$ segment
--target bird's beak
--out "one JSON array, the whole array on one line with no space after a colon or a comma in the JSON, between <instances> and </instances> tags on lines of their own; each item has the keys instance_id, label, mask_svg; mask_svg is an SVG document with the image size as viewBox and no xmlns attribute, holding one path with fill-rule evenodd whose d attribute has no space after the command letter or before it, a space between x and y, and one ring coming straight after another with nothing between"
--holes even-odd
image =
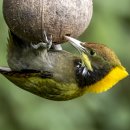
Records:
<instances>
[{"instance_id":1,"label":"bird's beak","mask_svg":"<svg viewBox=\"0 0 130 130\"><path fill-rule=\"evenodd\" d=\"M88 49L82 46L84 43L78 40L68 36L65 36L66 39L78 50L79 50L80 53L81 51L81 57L85 65L87 66L88 70L93 71L93 69L91 65L91 62L89 58L89 51L87 50Z\"/></svg>"},{"instance_id":2,"label":"bird's beak","mask_svg":"<svg viewBox=\"0 0 130 130\"><path fill-rule=\"evenodd\" d=\"M78 50L81 52L84 52L86 50L85 47L82 46L81 43L83 44L84 43L80 41L71 37L67 36L64 37L72 44L70 45L72 45Z\"/></svg>"}]
</instances>

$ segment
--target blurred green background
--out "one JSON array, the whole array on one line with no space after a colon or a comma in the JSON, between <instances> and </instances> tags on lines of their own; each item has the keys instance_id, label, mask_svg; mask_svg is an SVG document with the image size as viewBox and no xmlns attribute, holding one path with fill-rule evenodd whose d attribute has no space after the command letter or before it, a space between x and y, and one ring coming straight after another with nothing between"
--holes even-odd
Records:
<instances>
[{"instance_id":1,"label":"blurred green background","mask_svg":"<svg viewBox=\"0 0 130 130\"><path fill-rule=\"evenodd\" d=\"M0 130L130 130L130 79L129 77L120 82L114 87L110 90L104 93L100 94L88 94L76 99L68 101L60 102L52 101L38 97L17 87L1 75L0 76ZM130 73L130 0L94 0L94 12L92 20L90 25L86 32L79 38L83 41L88 41L102 43L106 44L115 51L121 60L123 64L127 69ZM4 66L7 65L6 58L7 38L8 36L7 31L7 27L4 21L2 14L2 0L0 0L0 66ZM64 45L65 49L70 50L73 48L67 44Z\"/></svg>"}]
</instances>

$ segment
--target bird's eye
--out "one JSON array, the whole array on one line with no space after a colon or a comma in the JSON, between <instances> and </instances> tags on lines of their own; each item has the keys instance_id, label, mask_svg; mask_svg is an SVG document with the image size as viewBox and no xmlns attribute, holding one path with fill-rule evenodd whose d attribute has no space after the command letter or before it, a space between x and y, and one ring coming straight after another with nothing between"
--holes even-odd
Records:
<instances>
[{"instance_id":1,"label":"bird's eye","mask_svg":"<svg viewBox=\"0 0 130 130\"><path fill-rule=\"evenodd\" d=\"M97 53L93 50L90 50L90 54L91 56L95 56L96 54Z\"/></svg>"}]
</instances>

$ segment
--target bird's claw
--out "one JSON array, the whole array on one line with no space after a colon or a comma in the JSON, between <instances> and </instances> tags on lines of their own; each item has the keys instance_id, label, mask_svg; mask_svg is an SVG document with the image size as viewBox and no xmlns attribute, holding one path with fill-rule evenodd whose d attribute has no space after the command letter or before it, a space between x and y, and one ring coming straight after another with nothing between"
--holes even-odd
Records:
<instances>
[{"instance_id":1,"label":"bird's claw","mask_svg":"<svg viewBox=\"0 0 130 130\"><path fill-rule=\"evenodd\" d=\"M44 31L43 38L44 38L44 42L40 42L36 44L31 44L31 46L35 49L45 49L49 50L51 48L52 44L52 35L47 35L46 31Z\"/></svg>"},{"instance_id":2,"label":"bird's claw","mask_svg":"<svg viewBox=\"0 0 130 130\"><path fill-rule=\"evenodd\" d=\"M46 44L46 48L49 50L51 48L52 44L52 35L48 35L48 37L46 31L44 31L44 35L43 33L44 37L44 39Z\"/></svg>"}]
</instances>

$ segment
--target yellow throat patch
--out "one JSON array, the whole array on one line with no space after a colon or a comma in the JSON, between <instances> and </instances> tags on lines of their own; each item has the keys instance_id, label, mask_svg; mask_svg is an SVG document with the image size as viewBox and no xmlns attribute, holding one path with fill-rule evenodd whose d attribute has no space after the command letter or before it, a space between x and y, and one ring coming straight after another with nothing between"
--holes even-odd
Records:
<instances>
[{"instance_id":1,"label":"yellow throat patch","mask_svg":"<svg viewBox=\"0 0 130 130\"><path fill-rule=\"evenodd\" d=\"M86 87L86 92L91 92L100 93L106 91L111 88L113 87L111 86L113 86L118 82L124 78L128 76L128 72L126 70L123 66L120 66L113 68L105 77L96 83L92 85L91 85L88 87Z\"/></svg>"}]
</instances>

